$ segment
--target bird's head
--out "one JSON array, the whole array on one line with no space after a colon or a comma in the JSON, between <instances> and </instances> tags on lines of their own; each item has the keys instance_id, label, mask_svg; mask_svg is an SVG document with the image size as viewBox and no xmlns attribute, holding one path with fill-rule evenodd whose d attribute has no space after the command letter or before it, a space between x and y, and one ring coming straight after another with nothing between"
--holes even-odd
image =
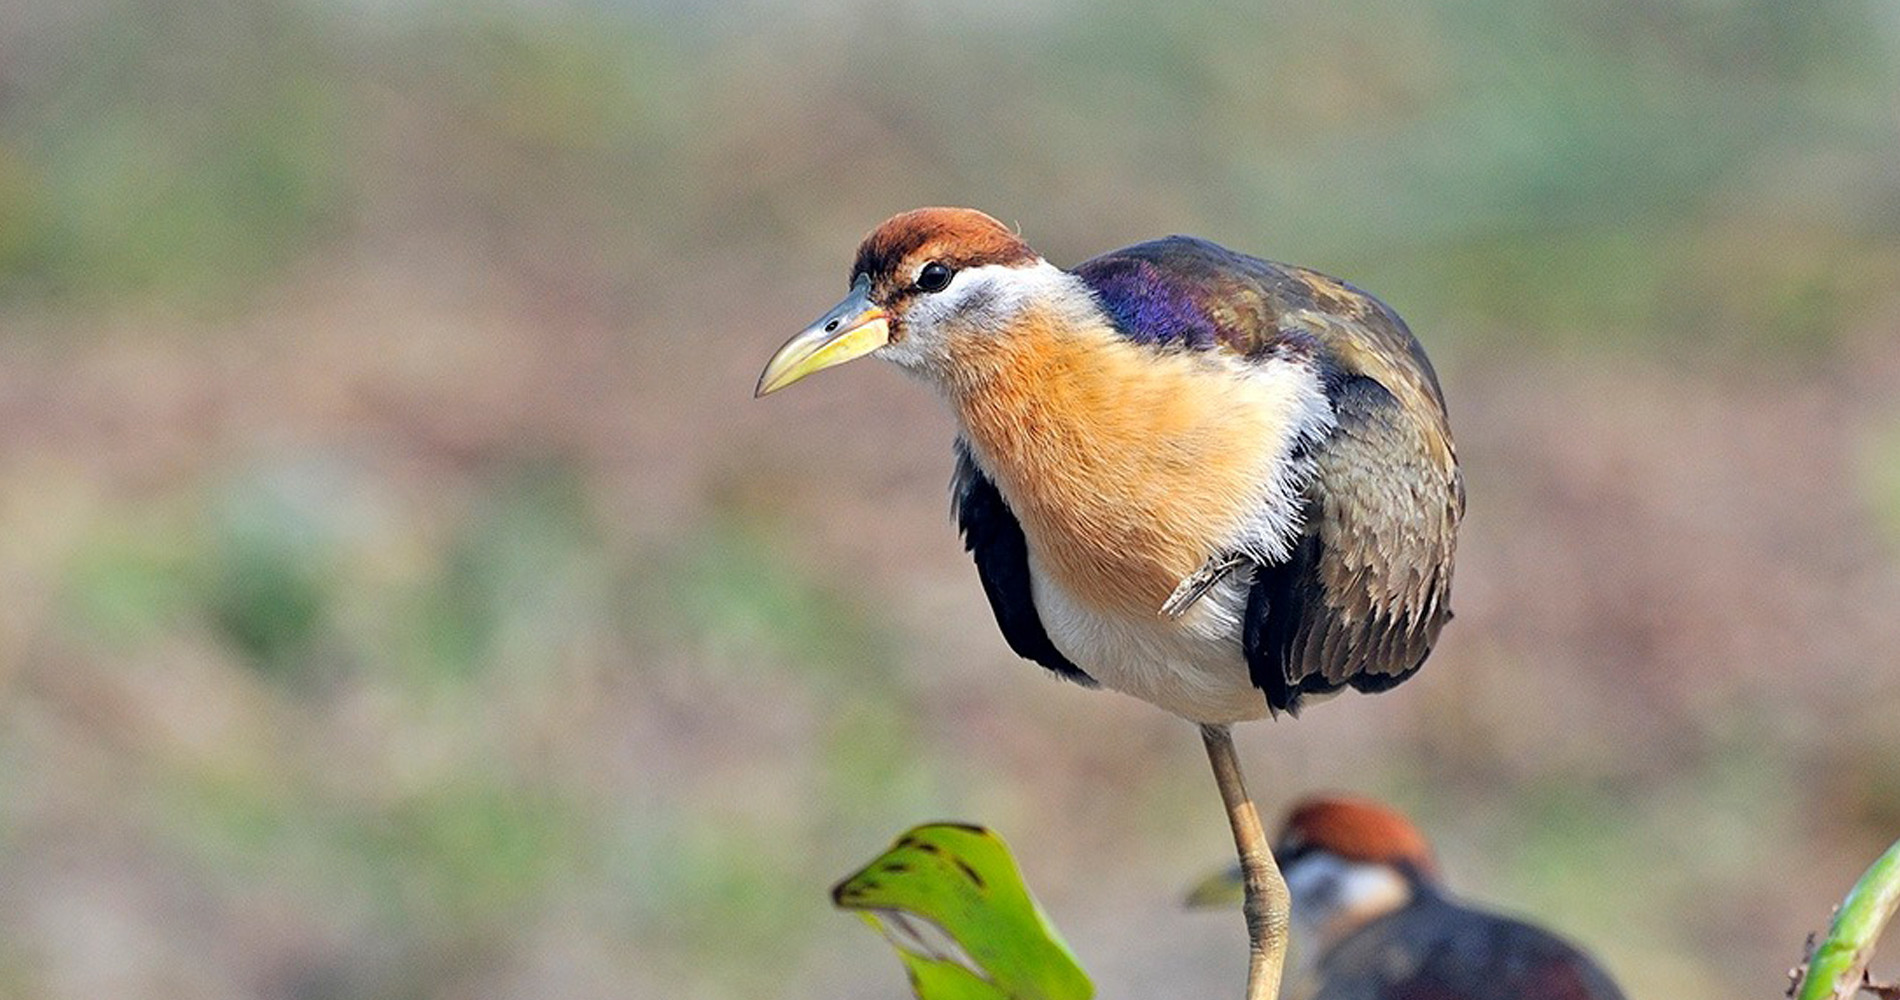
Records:
<instances>
[{"instance_id":1,"label":"bird's head","mask_svg":"<svg viewBox=\"0 0 1900 1000\"><path fill-rule=\"evenodd\" d=\"M1370 921L1405 906L1423 886L1436 883L1438 870L1431 848L1417 828L1400 812L1373 800L1344 796L1312 797L1293 807L1273 849L1291 895L1294 922L1305 930L1301 937L1318 942L1322 951Z\"/></svg>"},{"instance_id":2,"label":"bird's head","mask_svg":"<svg viewBox=\"0 0 1900 1000\"><path fill-rule=\"evenodd\" d=\"M895 216L872 231L860 245L850 277L850 294L810 326L792 338L770 359L757 385L756 396L773 392L820 370L872 353L932 380L947 381L963 368L967 347L1005 331L1032 308L1062 300L1073 284L1065 273L1044 261L1016 233L983 212L965 208L922 208Z\"/></svg>"}]
</instances>

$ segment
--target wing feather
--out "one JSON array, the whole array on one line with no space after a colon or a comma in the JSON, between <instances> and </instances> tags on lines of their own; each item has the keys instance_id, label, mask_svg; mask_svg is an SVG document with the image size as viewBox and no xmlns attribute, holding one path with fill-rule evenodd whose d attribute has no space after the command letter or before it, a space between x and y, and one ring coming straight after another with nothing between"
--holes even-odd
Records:
<instances>
[{"instance_id":1,"label":"wing feather","mask_svg":"<svg viewBox=\"0 0 1900 1000\"><path fill-rule=\"evenodd\" d=\"M1297 711L1302 695L1324 693L1349 685L1361 691L1381 691L1406 679L1420 667L1450 615L1448 600L1456 529L1464 508L1462 480L1455 466L1445 468L1434 462L1423 428L1403 412L1393 394L1368 376L1346 378L1334 398L1336 430L1314 454L1316 473L1309 492L1303 537L1292 560L1257 572L1248 615L1265 615L1269 624L1248 632L1259 639L1245 644L1251 672L1276 708Z\"/></svg>"},{"instance_id":2,"label":"wing feather","mask_svg":"<svg viewBox=\"0 0 1900 1000\"><path fill-rule=\"evenodd\" d=\"M1055 648L1035 606L1025 537L1022 527L997 488L978 467L961 438L956 443L956 469L952 483L953 511L966 547L974 559L979 577L1004 639L1016 654L1039 664L1066 679L1091 687L1096 686L1095 680Z\"/></svg>"}]
</instances>

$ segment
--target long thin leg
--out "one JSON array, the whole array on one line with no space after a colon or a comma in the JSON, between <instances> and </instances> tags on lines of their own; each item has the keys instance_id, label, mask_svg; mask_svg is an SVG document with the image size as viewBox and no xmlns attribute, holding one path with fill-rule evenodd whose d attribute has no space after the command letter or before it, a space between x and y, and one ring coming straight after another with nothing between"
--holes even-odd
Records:
<instances>
[{"instance_id":1,"label":"long thin leg","mask_svg":"<svg viewBox=\"0 0 1900 1000\"><path fill-rule=\"evenodd\" d=\"M1228 725L1202 725L1201 734L1226 808L1241 864L1245 894L1244 911L1250 938L1250 959L1246 1000L1277 1000L1287 946L1291 899L1254 805L1246 789Z\"/></svg>"}]
</instances>

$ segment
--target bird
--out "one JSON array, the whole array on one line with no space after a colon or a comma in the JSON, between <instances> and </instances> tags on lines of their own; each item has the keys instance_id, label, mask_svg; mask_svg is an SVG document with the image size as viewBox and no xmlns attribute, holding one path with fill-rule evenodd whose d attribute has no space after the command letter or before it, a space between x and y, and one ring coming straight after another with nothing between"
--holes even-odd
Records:
<instances>
[{"instance_id":1,"label":"bird","mask_svg":"<svg viewBox=\"0 0 1900 1000\"><path fill-rule=\"evenodd\" d=\"M1339 690L1385 691L1417 672L1450 617L1449 592L1465 492L1438 379L1422 347L1396 312L1366 292L1314 270L1249 256L1199 238L1175 235L1114 250L1064 270L1041 256L1014 230L975 208L928 207L898 214L873 229L859 244L844 299L780 348L764 367L754 393L764 397L822 370L868 355L886 360L935 388L954 415L952 513L1004 640L1016 654L1071 682L1125 692L1198 724L1247 874L1251 996L1269 996L1284 947L1287 900L1232 745L1231 724L1300 709Z\"/></svg>"},{"instance_id":2,"label":"bird","mask_svg":"<svg viewBox=\"0 0 1900 1000\"><path fill-rule=\"evenodd\" d=\"M1538 926L1463 902L1446 891L1435 856L1424 836L1403 814L1380 802L1353 796L1316 796L1299 802L1289 814L1273 848L1291 892L1294 935L1304 972L1301 995L1311 1000L1622 1000L1623 994L1602 967L1574 944ZM1203 905L1227 901L1240 873L1230 870L1198 886L1190 900Z\"/></svg>"}]
</instances>

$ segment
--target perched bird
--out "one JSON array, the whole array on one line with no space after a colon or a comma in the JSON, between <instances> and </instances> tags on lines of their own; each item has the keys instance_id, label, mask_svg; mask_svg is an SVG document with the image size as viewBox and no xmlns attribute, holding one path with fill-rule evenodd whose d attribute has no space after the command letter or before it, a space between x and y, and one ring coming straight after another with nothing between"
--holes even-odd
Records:
<instances>
[{"instance_id":1,"label":"perched bird","mask_svg":"<svg viewBox=\"0 0 1900 1000\"><path fill-rule=\"evenodd\" d=\"M1359 798L1324 797L1306 800L1291 811L1274 849L1291 892L1296 952L1304 958L1304 995L1314 1000L1622 1000L1623 994L1591 958L1563 939L1531 924L1466 905L1445 892L1428 842L1403 815L1379 803ZM1233 871L1196 890L1202 902L1215 902L1222 886L1237 883L1240 873Z\"/></svg>"},{"instance_id":2,"label":"perched bird","mask_svg":"<svg viewBox=\"0 0 1900 1000\"><path fill-rule=\"evenodd\" d=\"M1372 296L1312 270L1257 259L1181 235L1116 250L1065 271L1042 258L1008 227L972 209L927 208L901 214L876 227L859 246L846 299L776 352L756 387L760 396L867 353L888 360L938 388L956 417L954 514L1004 638L1015 652L1074 682L1124 691L1200 724L1249 876L1256 984L1283 936L1285 898L1242 781L1227 728L1344 688L1383 691L1417 671L1448 618L1455 533L1464 508L1463 487L1436 377L1422 349L1398 316Z\"/></svg>"}]
</instances>

